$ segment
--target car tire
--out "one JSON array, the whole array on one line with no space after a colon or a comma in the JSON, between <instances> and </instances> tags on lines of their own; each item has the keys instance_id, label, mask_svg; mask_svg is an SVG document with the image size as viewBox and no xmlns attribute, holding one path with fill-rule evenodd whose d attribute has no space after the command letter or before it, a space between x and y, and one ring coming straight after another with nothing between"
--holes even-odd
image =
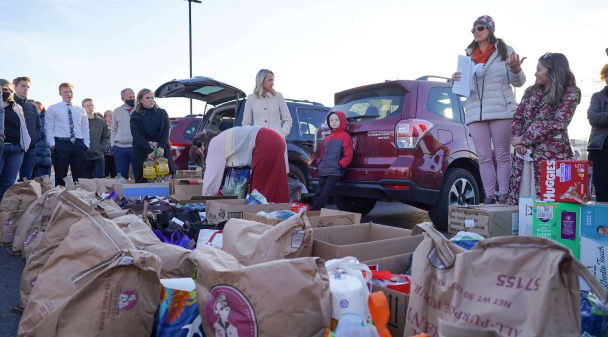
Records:
<instances>
[{"instance_id":1,"label":"car tire","mask_svg":"<svg viewBox=\"0 0 608 337\"><path fill-rule=\"evenodd\" d=\"M308 186L306 177L302 171L299 167L293 164L289 164L289 169L290 171L288 175L291 179L292 178L299 180L304 186ZM294 201L300 201L302 198L301 191L300 194Z\"/></svg>"},{"instance_id":2,"label":"car tire","mask_svg":"<svg viewBox=\"0 0 608 337\"><path fill-rule=\"evenodd\" d=\"M453 168L446 172L440 192L439 200L437 205L429 209L429 215L435 227L442 231L447 231L448 227L448 212L450 206L461 205L474 205L479 203L480 193L476 179L468 170L460 168Z\"/></svg>"},{"instance_id":3,"label":"car tire","mask_svg":"<svg viewBox=\"0 0 608 337\"><path fill-rule=\"evenodd\" d=\"M333 195L334 200L336 205L340 210L350 212L359 213L363 215L367 215L374 207L376 203L376 200L367 198L353 197L338 195Z\"/></svg>"}]
</instances>

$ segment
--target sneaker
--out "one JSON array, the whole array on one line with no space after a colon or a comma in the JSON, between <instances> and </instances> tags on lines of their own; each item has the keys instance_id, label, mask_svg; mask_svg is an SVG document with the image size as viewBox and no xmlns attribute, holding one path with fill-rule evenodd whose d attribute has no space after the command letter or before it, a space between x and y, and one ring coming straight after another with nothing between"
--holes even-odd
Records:
<instances>
[{"instance_id":1,"label":"sneaker","mask_svg":"<svg viewBox=\"0 0 608 337\"><path fill-rule=\"evenodd\" d=\"M497 200L496 202L496 197L486 198L488 197L484 198L484 200L483 204L496 204Z\"/></svg>"},{"instance_id":2,"label":"sneaker","mask_svg":"<svg viewBox=\"0 0 608 337\"><path fill-rule=\"evenodd\" d=\"M508 196L507 194L500 194L498 197L498 203L501 204L507 204Z\"/></svg>"}]
</instances>

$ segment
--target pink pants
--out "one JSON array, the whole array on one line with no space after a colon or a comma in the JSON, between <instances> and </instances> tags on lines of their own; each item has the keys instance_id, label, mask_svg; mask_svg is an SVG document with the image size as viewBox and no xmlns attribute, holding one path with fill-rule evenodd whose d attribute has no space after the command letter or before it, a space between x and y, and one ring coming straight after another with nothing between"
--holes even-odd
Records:
<instances>
[{"instance_id":1,"label":"pink pants","mask_svg":"<svg viewBox=\"0 0 608 337\"><path fill-rule=\"evenodd\" d=\"M498 180L498 186L500 194L507 194L508 190L511 167L512 166L510 151L512 136L511 119L503 119L499 120L482 121L471 123L469 127L479 160L480 173L486 197L490 198L496 195L496 183ZM492 146L493 145L495 158L497 166L495 170L492 152Z\"/></svg>"}]
</instances>

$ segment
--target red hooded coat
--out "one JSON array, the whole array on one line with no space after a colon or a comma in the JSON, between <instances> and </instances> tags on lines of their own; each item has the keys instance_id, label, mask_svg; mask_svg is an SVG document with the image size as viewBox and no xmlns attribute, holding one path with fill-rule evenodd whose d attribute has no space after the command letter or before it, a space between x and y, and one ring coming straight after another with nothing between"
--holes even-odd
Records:
<instances>
[{"instance_id":1,"label":"red hooded coat","mask_svg":"<svg viewBox=\"0 0 608 337\"><path fill-rule=\"evenodd\" d=\"M318 172L320 176L342 176L344 173L344 169L351 163L353 156L352 137L346 132L347 124L346 116L341 111L332 111L326 118L327 124L329 127L329 118L332 114L336 114L339 118L340 122L340 126L325 137L322 142L320 148L318 161Z\"/></svg>"}]
</instances>

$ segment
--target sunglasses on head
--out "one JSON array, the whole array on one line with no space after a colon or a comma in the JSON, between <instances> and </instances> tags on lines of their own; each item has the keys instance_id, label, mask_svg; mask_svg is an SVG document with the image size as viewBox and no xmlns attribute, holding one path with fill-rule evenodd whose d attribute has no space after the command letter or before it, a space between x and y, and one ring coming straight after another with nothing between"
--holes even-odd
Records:
<instances>
[{"instance_id":1,"label":"sunglasses on head","mask_svg":"<svg viewBox=\"0 0 608 337\"><path fill-rule=\"evenodd\" d=\"M475 31L479 31L480 32L486 29L486 27L484 26L476 26L478 27L474 27L471 31L473 34Z\"/></svg>"},{"instance_id":2,"label":"sunglasses on head","mask_svg":"<svg viewBox=\"0 0 608 337\"><path fill-rule=\"evenodd\" d=\"M549 52L545 53L542 57L542 59L548 59L550 60L553 53Z\"/></svg>"}]
</instances>

